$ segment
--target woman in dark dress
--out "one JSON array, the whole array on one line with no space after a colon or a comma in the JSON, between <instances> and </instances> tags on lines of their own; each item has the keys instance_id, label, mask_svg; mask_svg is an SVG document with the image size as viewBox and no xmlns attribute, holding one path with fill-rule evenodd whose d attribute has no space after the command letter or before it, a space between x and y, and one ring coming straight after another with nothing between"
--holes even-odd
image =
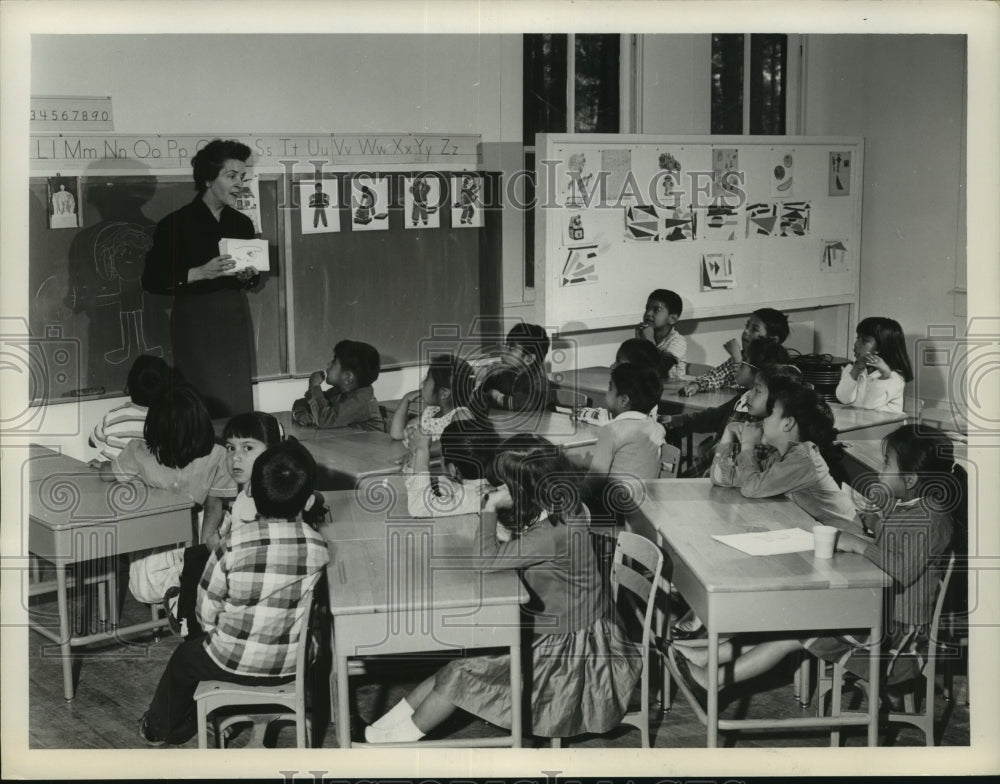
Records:
<instances>
[{"instance_id":1,"label":"woman in dark dress","mask_svg":"<svg viewBox=\"0 0 1000 784\"><path fill-rule=\"evenodd\" d=\"M253 222L234 208L243 186L250 148L237 141L215 139L198 152L192 160L193 175L198 194L192 202L164 218L156 227L152 247L147 256L142 282L145 291L171 296L171 330L174 364L201 393L213 419L253 410L252 389L254 346L249 307L243 290L255 286L261 278L253 268L234 273L235 260L218 252L221 238L249 239L255 237Z\"/></svg>"}]
</instances>

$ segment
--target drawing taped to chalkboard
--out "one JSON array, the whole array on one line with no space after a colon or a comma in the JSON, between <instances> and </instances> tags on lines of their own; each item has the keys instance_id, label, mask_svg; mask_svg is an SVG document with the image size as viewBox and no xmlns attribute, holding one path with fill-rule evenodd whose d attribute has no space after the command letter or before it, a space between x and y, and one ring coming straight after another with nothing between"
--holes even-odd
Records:
<instances>
[{"instance_id":1,"label":"drawing taped to chalkboard","mask_svg":"<svg viewBox=\"0 0 1000 784\"><path fill-rule=\"evenodd\" d=\"M658 150L658 182L657 189L660 199L665 203L681 198L685 193L681 183L683 173L681 160L682 152L680 148L676 150Z\"/></svg>"},{"instance_id":2,"label":"drawing taped to chalkboard","mask_svg":"<svg viewBox=\"0 0 1000 784\"><path fill-rule=\"evenodd\" d=\"M778 151L774 152L771 174L771 196L788 196L792 194L793 188L793 169L794 155L792 150Z\"/></svg>"},{"instance_id":3,"label":"drawing taped to chalkboard","mask_svg":"<svg viewBox=\"0 0 1000 784\"><path fill-rule=\"evenodd\" d=\"M712 152L713 172L713 197L720 198L738 195L742 188L743 174L739 169L739 151L735 148L714 148Z\"/></svg>"},{"instance_id":4,"label":"drawing taped to chalkboard","mask_svg":"<svg viewBox=\"0 0 1000 784\"><path fill-rule=\"evenodd\" d=\"M851 192L851 151L830 151L829 158L828 196L848 196Z\"/></svg>"},{"instance_id":5,"label":"drawing taped to chalkboard","mask_svg":"<svg viewBox=\"0 0 1000 784\"><path fill-rule=\"evenodd\" d=\"M810 225L811 203L807 201L788 201L780 203L780 237L801 237L809 234Z\"/></svg>"},{"instance_id":6,"label":"drawing taped to chalkboard","mask_svg":"<svg viewBox=\"0 0 1000 784\"><path fill-rule=\"evenodd\" d=\"M358 231L387 230L388 226L388 180L384 178L372 179L368 177L359 177L351 180L351 205L353 230Z\"/></svg>"},{"instance_id":7,"label":"drawing taped to chalkboard","mask_svg":"<svg viewBox=\"0 0 1000 784\"><path fill-rule=\"evenodd\" d=\"M757 202L746 206L746 238L754 238L772 237L778 234L777 227L779 202Z\"/></svg>"},{"instance_id":8,"label":"drawing taped to chalkboard","mask_svg":"<svg viewBox=\"0 0 1000 784\"><path fill-rule=\"evenodd\" d=\"M48 207L49 229L76 228L81 225L78 195L80 191L78 178L53 177L48 179Z\"/></svg>"},{"instance_id":9,"label":"drawing taped to chalkboard","mask_svg":"<svg viewBox=\"0 0 1000 784\"><path fill-rule=\"evenodd\" d=\"M599 251L598 245L594 244L569 248L560 279L560 286L564 287L596 282L598 278L596 267Z\"/></svg>"},{"instance_id":10,"label":"drawing taped to chalkboard","mask_svg":"<svg viewBox=\"0 0 1000 784\"><path fill-rule=\"evenodd\" d=\"M696 220L699 231L699 239L719 241L735 241L741 230L742 223L741 208L718 202L701 211L700 217Z\"/></svg>"},{"instance_id":11,"label":"drawing taped to chalkboard","mask_svg":"<svg viewBox=\"0 0 1000 784\"><path fill-rule=\"evenodd\" d=\"M695 236L696 222L696 217L691 205L678 205L663 207L664 216L661 226L661 238L666 241L692 240Z\"/></svg>"},{"instance_id":12,"label":"drawing taped to chalkboard","mask_svg":"<svg viewBox=\"0 0 1000 784\"><path fill-rule=\"evenodd\" d=\"M821 272L832 273L845 273L850 270L848 250L844 241L840 240L823 240L823 253L820 268Z\"/></svg>"},{"instance_id":13,"label":"drawing taped to chalkboard","mask_svg":"<svg viewBox=\"0 0 1000 784\"><path fill-rule=\"evenodd\" d=\"M629 240L646 242L659 240L659 217L655 207L648 205L633 205L625 208L625 238Z\"/></svg>"},{"instance_id":14,"label":"drawing taped to chalkboard","mask_svg":"<svg viewBox=\"0 0 1000 784\"><path fill-rule=\"evenodd\" d=\"M413 178L404 178L404 213L407 217L405 225L407 229L440 228L440 217L439 208L442 202L442 180L438 177L421 174Z\"/></svg>"},{"instance_id":15,"label":"drawing taped to chalkboard","mask_svg":"<svg viewBox=\"0 0 1000 784\"><path fill-rule=\"evenodd\" d=\"M303 180L298 183L299 191L300 219L301 233L306 234L337 232L341 231L339 209L338 184L337 177L320 180Z\"/></svg>"},{"instance_id":16,"label":"drawing taped to chalkboard","mask_svg":"<svg viewBox=\"0 0 1000 784\"><path fill-rule=\"evenodd\" d=\"M711 253L703 254L702 261L702 291L721 289L731 289L736 288L736 280L734 274L733 252Z\"/></svg>"},{"instance_id":17,"label":"drawing taped to chalkboard","mask_svg":"<svg viewBox=\"0 0 1000 784\"><path fill-rule=\"evenodd\" d=\"M466 173L452 178L452 188L455 198L452 207L452 226L456 228L474 228L483 226L483 208L481 197L482 182L480 176Z\"/></svg>"}]
</instances>

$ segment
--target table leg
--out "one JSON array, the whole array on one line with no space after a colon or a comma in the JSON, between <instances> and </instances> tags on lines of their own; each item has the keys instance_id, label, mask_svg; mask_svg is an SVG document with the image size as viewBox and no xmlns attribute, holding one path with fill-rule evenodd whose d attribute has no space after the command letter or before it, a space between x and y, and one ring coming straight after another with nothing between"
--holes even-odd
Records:
<instances>
[{"instance_id":1,"label":"table leg","mask_svg":"<svg viewBox=\"0 0 1000 784\"><path fill-rule=\"evenodd\" d=\"M522 723L523 692L521 666L521 645L517 643L510 646L511 707L511 724L512 748L522 748L522 738L523 734Z\"/></svg>"},{"instance_id":2,"label":"table leg","mask_svg":"<svg viewBox=\"0 0 1000 784\"><path fill-rule=\"evenodd\" d=\"M836 662L832 665L831 688L831 717L840 717L842 709L842 694L844 670L844 666L840 662ZM830 731L830 743L831 747L840 747L840 731L837 727Z\"/></svg>"},{"instance_id":3,"label":"table leg","mask_svg":"<svg viewBox=\"0 0 1000 784\"><path fill-rule=\"evenodd\" d=\"M871 628L871 639L875 641L870 649L868 711L869 716L868 733L868 746L873 747L878 746L880 687L880 659L882 628L880 623ZM924 708L933 712L933 704Z\"/></svg>"},{"instance_id":4,"label":"table leg","mask_svg":"<svg viewBox=\"0 0 1000 784\"><path fill-rule=\"evenodd\" d=\"M338 654L336 658L337 684L337 728L338 744L340 748L347 749L351 748L350 716L349 697L348 658Z\"/></svg>"},{"instance_id":5,"label":"table leg","mask_svg":"<svg viewBox=\"0 0 1000 784\"><path fill-rule=\"evenodd\" d=\"M70 625L67 590L66 564L56 563L55 572L57 587L57 598L60 633L60 640L59 644L62 663L64 694L64 700L71 701L74 697L72 666L72 647L70 643L72 636Z\"/></svg>"},{"instance_id":6,"label":"table leg","mask_svg":"<svg viewBox=\"0 0 1000 784\"><path fill-rule=\"evenodd\" d=\"M717 747L718 723L719 671L719 633L709 627L708 636L707 700L706 708L707 718L707 740L706 744L709 749Z\"/></svg>"}]
</instances>

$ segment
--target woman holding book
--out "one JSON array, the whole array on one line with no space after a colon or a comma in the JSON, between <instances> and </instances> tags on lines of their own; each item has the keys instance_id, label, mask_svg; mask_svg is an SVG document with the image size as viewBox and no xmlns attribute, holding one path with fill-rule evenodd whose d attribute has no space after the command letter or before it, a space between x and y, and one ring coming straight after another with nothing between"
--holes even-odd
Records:
<instances>
[{"instance_id":1,"label":"woman holding book","mask_svg":"<svg viewBox=\"0 0 1000 784\"><path fill-rule=\"evenodd\" d=\"M244 289L255 287L261 278L253 267L236 272L233 258L219 252L219 241L224 238L250 239L255 236L253 222L235 209L242 190L251 149L238 141L215 139L200 150L191 161L197 196L188 204L165 218L157 225L151 249L148 254L142 280L145 291L171 296L171 332L174 364L199 391L214 419L254 409L251 389L254 355L251 319Z\"/></svg>"}]
</instances>

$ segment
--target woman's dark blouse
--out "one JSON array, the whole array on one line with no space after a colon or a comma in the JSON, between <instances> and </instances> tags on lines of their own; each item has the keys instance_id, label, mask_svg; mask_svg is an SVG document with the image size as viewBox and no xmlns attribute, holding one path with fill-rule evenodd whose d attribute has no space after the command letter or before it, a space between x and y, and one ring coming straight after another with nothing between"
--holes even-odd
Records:
<instances>
[{"instance_id":1,"label":"woman's dark blouse","mask_svg":"<svg viewBox=\"0 0 1000 784\"><path fill-rule=\"evenodd\" d=\"M152 247L147 256L142 282L144 290L160 294L204 294L224 290L238 290L245 287L233 274L191 283L187 283L188 271L203 264L219 255L219 240L223 238L250 239L255 236L253 222L243 214L227 206L223 209L217 222L210 210L199 194L192 202L164 218L156 227Z\"/></svg>"}]
</instances>

